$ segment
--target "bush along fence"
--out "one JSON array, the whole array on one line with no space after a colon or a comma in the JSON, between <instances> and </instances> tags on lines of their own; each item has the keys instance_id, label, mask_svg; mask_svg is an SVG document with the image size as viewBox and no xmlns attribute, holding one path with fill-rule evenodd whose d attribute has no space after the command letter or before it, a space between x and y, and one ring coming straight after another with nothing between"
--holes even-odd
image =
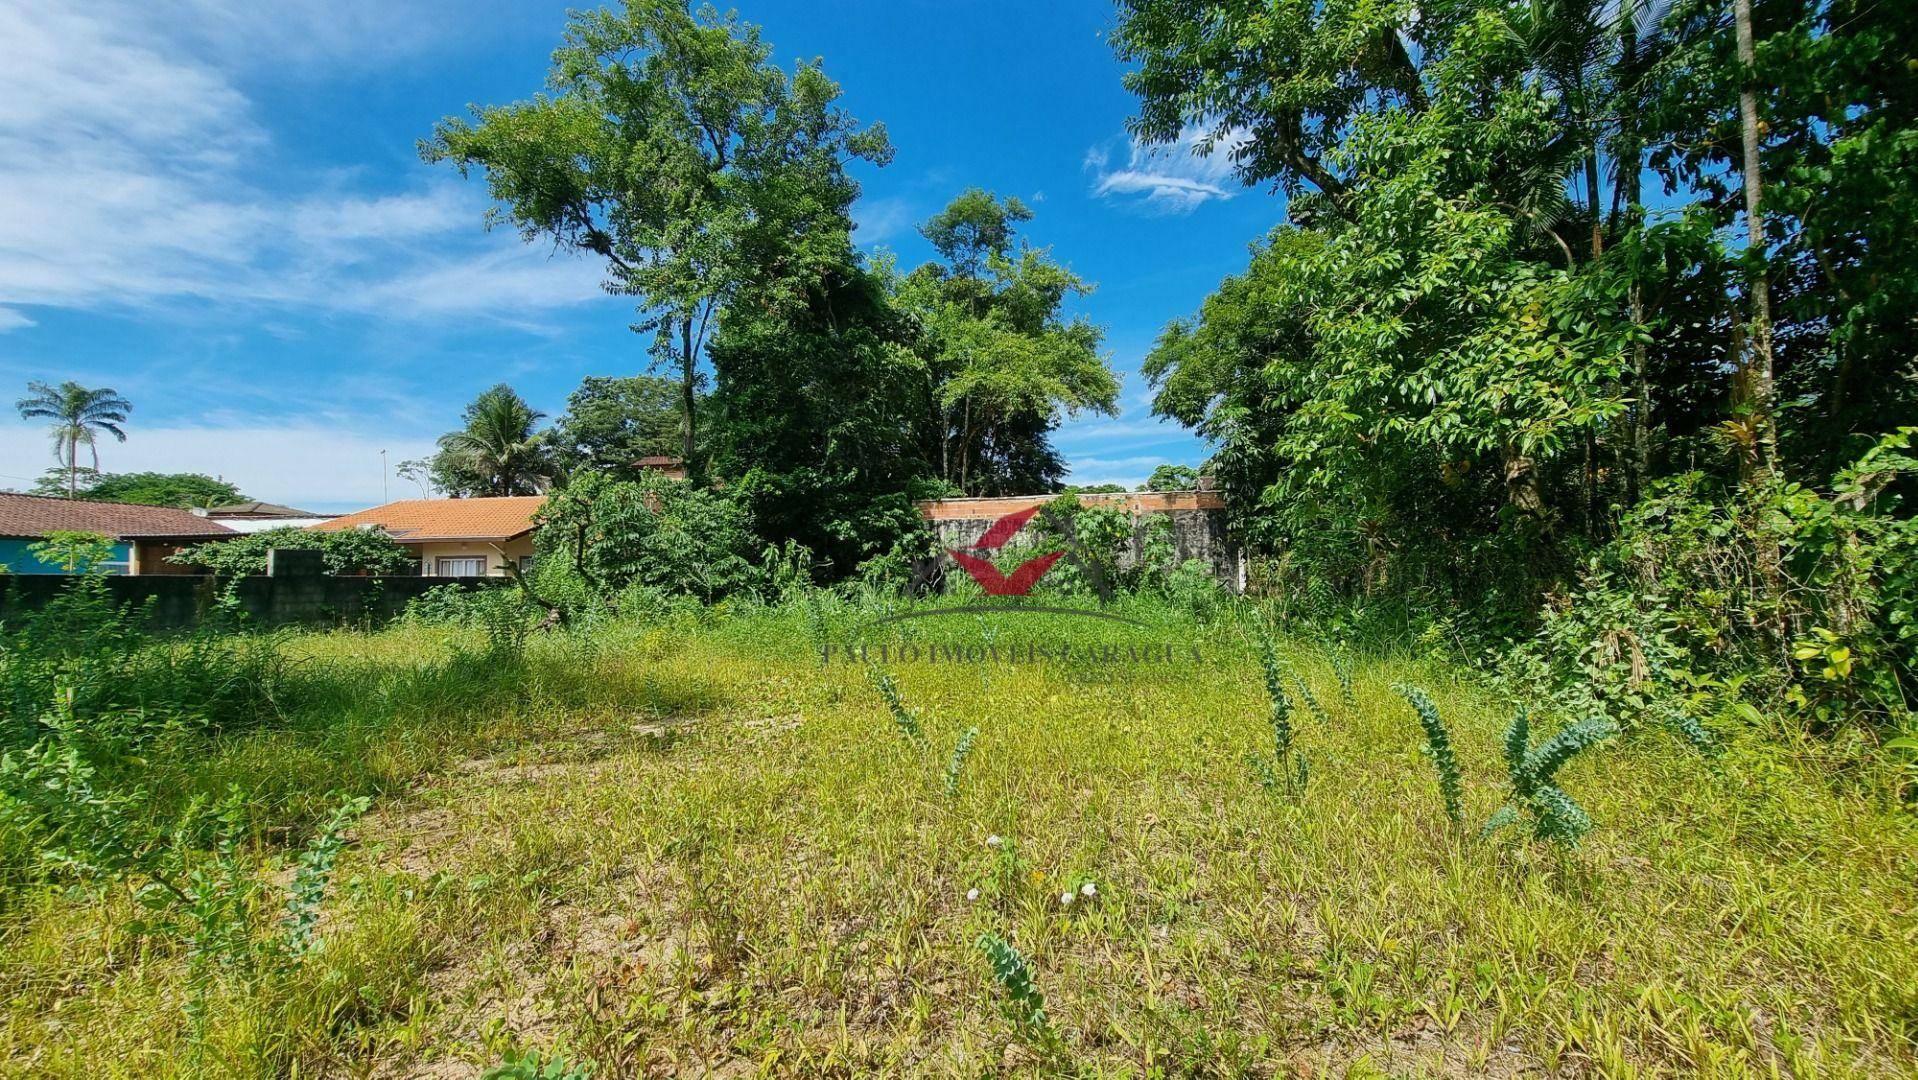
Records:
<instances>
[{"instance_id":1,"label":"bush along fence","mask_svg":"<svg viewBox=\"0 0 1918 1080\"><path fill-rule=\"evenodd\" d=\"M402 576L339 576L323 574L317 560L276 558L265 575L226 577L203 575L113 576L101 579L114 603L146 609L149 630L181 629L197 625L226 594L256 622L271 625L303 623L324 624L363 620L383 621L400 615L410 601L433 589L451 585L462 588L510 587L509 579ZM0 622L42 608L80 579L66 575L0 575ZM302 556L310 553L275 551L275 555Z\"/></svg>"}]
</instances>

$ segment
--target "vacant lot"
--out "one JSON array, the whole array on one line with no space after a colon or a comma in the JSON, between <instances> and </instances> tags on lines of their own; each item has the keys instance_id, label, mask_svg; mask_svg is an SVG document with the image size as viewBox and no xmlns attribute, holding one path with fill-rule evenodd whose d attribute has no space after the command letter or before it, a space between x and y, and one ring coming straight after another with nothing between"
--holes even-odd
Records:
<instances>
[{"instance_id":1,"label":"vacant lot","mask_svg":"<svg viewBox=\"0 0 1918 1080\"><path fill-rule=\"evenodd\" d=\"M1906 1075L1918 1066L1918 943L1910 820L1881 803L1879 777L1834 774L1817 749L1774 732L1738 731L1714 760L1664 731L1636 731L1579 755L1559 778L1597 825L1575 850L1532 839L1520 828L1477 837L1507 793L1500 739L1512 707L1440 666L1408 657L1352 656L1348 693L1329 650L1280 635L1277 651L1319 704L1292 693L1304 788L1266 783L1248 756L1272 757L1271 707L1244 611L1210 620L1145 610L1148 629L1041 615L947 616L861 630L870 614L818 603L603 626L479 652L473 631L421 628L299 636L285 723L149 751L143 766L155 806L238 784L252 810L247 854L257 874L284 882L293 853L344 794L373 795L372 809L347 831L310 954L262 973L201 976L177 940L138 931L132 885L17 884L6 897L0 1065L13 1075L469 1075L529 1049L607 1074L1106 1073ZM870 663L819 660L820 642L990 646L1000 660L887 663L899 708L890 708ZM1420 725L1395 683L1427 688L1451 732L1464 777L1462 829L1449 823ZM1010 996L978 944L984 934L1012 945L1043 1002ZM1025 648L1065 644L1075 655L1045 659Z\"/></svg>"}]
</instances>

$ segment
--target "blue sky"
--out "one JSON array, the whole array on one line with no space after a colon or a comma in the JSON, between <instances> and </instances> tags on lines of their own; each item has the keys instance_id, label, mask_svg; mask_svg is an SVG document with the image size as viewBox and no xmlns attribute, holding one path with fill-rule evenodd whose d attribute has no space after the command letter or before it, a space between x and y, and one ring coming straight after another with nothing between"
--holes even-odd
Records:
<instances>
[{"instance_id":1,"label":"blue sky","mask_svg":"<svg viewBox=\"0 0 1918 1080\"><path fill-rule=\"evenodd\" d=\"M0 0L0 397L10 401L30 378L113 386L136 403L128 442L100 447L107 470L203 471L227 477L251 495L326 510L366 506L382 498L381 449L394 461L425 454L477 391L504 380L552 414L582 377L645 371L645 341L630 331L631 302L602 294L596 267L482 228L483 185L420 162L415 145L441 116L532 95L564 23L564 4L187 0L164 5ZM1070 421L1058 438L1079 483L1138 482L1159 462L1198 463L1206 451L1195 437L1152 418L1138 364L1167 320L1190 312L1283 214L1283 198L1236 185L1222 158L1140 150L1123 135L1133 104L1103 35L1112 17L1106 3L746 0L740 14L762 26L779 62L820 55L858 119L885 122L898 154L886 169L862 169L856 241L914 266L931 255L913 227L970 184L1026 199L1037 213L1026 234L1099 288L1076 307L1106 328L1111 362L1125 379L1121 416ZM0 487L23 487L52 460L44 434L7 413L0 420ZM418 494L395 476L392 498Z\"/></svg>"}]
</instances>

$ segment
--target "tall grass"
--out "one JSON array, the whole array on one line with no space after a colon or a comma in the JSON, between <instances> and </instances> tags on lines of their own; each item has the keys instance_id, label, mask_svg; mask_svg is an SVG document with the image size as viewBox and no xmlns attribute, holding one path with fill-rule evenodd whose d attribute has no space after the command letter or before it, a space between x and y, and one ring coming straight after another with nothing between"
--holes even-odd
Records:
<instances>
[{"instance_id":1,"label":"tall grass","mask_svg":"<svg viewBox=\"0 0 1918 1080\"><path fill-rule=\"evenodd\" d=\"M297 940L298 961L207 979L192 1019L193 942L143 927L138 880L91 882L46 861L44 840L0 825L0 1058L21 1073L54 1076L352 1075L560 1068L603 1076L712 1072L1289 1074L1372 1069L1402 1073L1898 1073L1917 1068L1918 1000L1899 973L1918 967L1908 855L1918 834L1890 800L1834 786L1790 746L1736 738L1711 762L1660 728L1571 754L1508 729L1508 705L1447 667L1374 650L1330 654L1282 633L1248 644L1239 621L1133 597L1114 606L1146 626L1029 613L988 617L997 660L929 659L986 640L971 615L875 625L877 616L939 605L888 598L881 607L824 595L781 603L666 609L497 647L480 628L427 625L233 638L271 644L278 667L270 712L248 723L184 727L138 743L76 743L94 787L151 836L199 803L232 819L184 838L192 867L274 887L208 892L249 897L236 920L250 938ZM1394 684L1424 686L1452 753L1461 819L1517 799L1510 754L1598 823L1578 846L1432 844L1432 771ZM1276 739L1273 711L1308 676L1340 701L1331 723L1288 726L1287 751L1315 762L1309 799L1263 799L1239 755ZM891 691L920 734L903 740L863 658L822 658L820 644L919 647L918 659L886 661ZM1126 653L1144 644L1177 646L1143 660ZM1035 660L1023 648L1072 646Z\"/></svg>"}]
</instances>

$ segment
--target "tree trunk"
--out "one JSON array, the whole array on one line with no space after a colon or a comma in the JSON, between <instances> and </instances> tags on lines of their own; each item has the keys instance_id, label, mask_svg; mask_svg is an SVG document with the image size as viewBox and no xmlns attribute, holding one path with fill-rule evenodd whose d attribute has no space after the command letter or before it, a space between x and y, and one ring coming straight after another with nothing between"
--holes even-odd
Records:
<instances>
[{"instance_id":1,"label":"tree trunk","mask_svg":"<svg viewBox=\"0 0 1918 1080\"><path fill-rule=\"evenodd\" d=\"M77 436L70 431L67 436L68 450L68 492L70 500L77 497L77 487L76 483L77 471Z\"/></svg>"},{"instance_id":2,"label":"tree trunk","mask_svg":"<svg viewBox=\"0 0 1918 1080\"><path fill-rule=\"evenodd\" d=\"M1769 489L1776 459L1776 430L1773 409L1773 350L1759 151L1758 91L1751 0L1733 0L1738 59L1742 68L1739 104L1742 141L1743 186L1747 218L1751 313L1746 335L1743 385L1753 441L1752 479L1760 489ZM1791 660L1786 650L1787 616L1780 545L1759 505L1753 504L1754 566L1764 593L1767 626L1781 650L1781 661L1789 671Z\"/></svg>"},{"instance_id":3,"label":"tree trunk","mask_svg":"<svg viewBox=\"0 0 1918 1080\"><path fill-rule=\"evenodd\" d=\"M1633 343L1632 361L1636 401L1633 413L1631 441L1631 458L1627 471L1627 505L1635 506L1640 496L1643 482L1650 470L1649 419L1652 402L1648 371L1647 350L1644 342L1640 340ZM1635 279L1629 287L1630 308L1636 334L1646 318L1641 285Z\"/></svg>"},{"instance_id":4,"label":"tree trunk","mask_svg":"<svg viewBox=\"0 0 1918 1080\"><path fill-rule=\"evenodd\" d=\"M696 435L695 421L696 398L696 357L694 353L692 337L693 321L688 317L681 321L682 427L682 464L688 477L696 475L695 451Z\"/></svg>"},{"instance_id":5,"label":"tree trunk","mask_svg":"<svg viewBox=\"0 0 1918 1080\"><path fill-rule=\"evenodd\" d=\"M1759 153L1759 122L1757 108L1757 83L1751 0L1733 0L1738 59L1742 67L1739 106L1742 141L1743 190L1748 226L1748 257L1752 262L1749 286L1751 310L1747 336L1745 394L1757 443L1757 467L1761 474L1772 469L1776 452L1776 436L1773 413L1773 355L1768 273L1764 265L1766 246Z\"/></svg>"},{"instance_id":6,"label":"tree trunk","mask_svg":"<svg viewBox=\"0 0 1918 1080\"><path fill-rule=\"evenodd\" d=\"M1603 252L1603 231L1604 219L1601 207L1601 191L1599 151L1598 142L1595 136L1585 166L1587 195L1593 217L1591 228L1591 257L1595 263Z\"/></svg>"},{"instance_id":7,"label":"tree trunk","mask_svg":"<svg viewBox=\"0 0 1918 1080\"><path fill-rule=\"evenodd\" d=\"M1509 445L1504 452L1504 480L1507 491L1508 504L1528 518L1543 519L1544 502L1540 491L1534 461Z\"/></svg>"},{"instance_id":8,"label":"tree trunk","mask_svg":"<svg viewBox=\"0 0 1918 1080\"><path fill-rule=\"evenodd\" d=\"M941 462L941 478L950 483L953 479L951 460L951 436L952 420L949 408L941 408L935 407L935 415Z\"/></svg>"},{"instance_id":9,"label":"tree trunk","mask_svg":"<svg viewBox=\"0 0 1918 1080\"><path fill-rule=\"evenodd\" d=\"M1598 536L1601 515L1599 507L1597 446L1595 433L1588 427L1584 434L1582 472L1583 494L1583 506L1581 514L1586 536Z\"/></svg>"},{"instance_id":10,"label":"tree trunk","mask_svg":"<svg viewBox=\"0 0 1918 1080\"><path fill-rule=\"evenodd\" d=\"M1620 60L1633 79L1620 111L1619 143L1613 158L1619 187L1612 209L1627 229L1636 230L1643 226L1639 206L1642 200L1641 145L1636 131L1639 69L1636 24L1637 0L1624 0L1620 20ZM1635 506L1642 494L1643 485L1650 472L1650 417L1653 405L1648 370L1647 344L1642 340L1634 340L1632 353L1635 402L1630 447L1631 458L1626 471L1628 506ZM1643 332L1646 315L1641 275L1644 270L1642 254L1633 267L1633 279L1629 288L1629 303L1635 334Z\"/></svg>"},{"instance_id":11,"label":"tree trunk","mask_svg":"<svg viewBox=\"0 0 1918 1080\"><path fill-rule=\"evenodd\" d=\"M959 485L963 495L969 495L970 491L966 487L970 462L971 426L971 402L969 398L965 402L963 413L964 423L961 431L959 477Z\"/></svg>"}]
</instances>

